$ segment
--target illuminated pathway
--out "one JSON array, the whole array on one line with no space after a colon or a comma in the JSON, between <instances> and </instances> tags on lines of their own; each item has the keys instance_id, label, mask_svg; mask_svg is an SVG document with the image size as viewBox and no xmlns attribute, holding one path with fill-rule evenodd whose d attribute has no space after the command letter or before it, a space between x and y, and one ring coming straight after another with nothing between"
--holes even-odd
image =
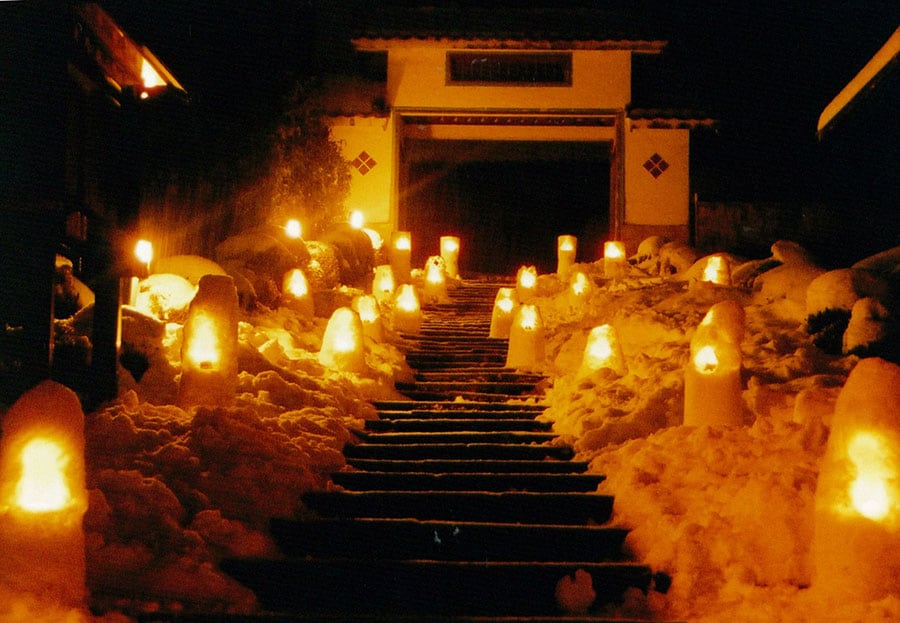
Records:
<instances>
[{"instance_id":1,"label":"illuminated pathway","mask_svg":"<svg viewBox=\"0 0 900 623\"><path fill-rule=\"evenodd\" d=\"M416 382L397 386L411 400L377 403L381 419L369 422L358 443L345 448L349 469L332 475L338 489L304 496L311 515L296 521L274 521L271 530L286 558L271 561L227 560L225 569L254 590L263 606L286 620L367 621L603 621L604 605L619 601L628 587L650 590L656 578L647 567L623 561L622 544L627 531L609 524L613 498L595 493L602 476L583 473L588 465L571 460L572 450L555 439L547 424L534 419L543 410L537 385L542 377L505 369L506 341L488 338L491 308L499 284L469 282L452 293L453 304L428 307L420 334L408 337L407 360L416 373ZM566 615L555 598L558 581L580 569L591 576L597 600L583 616Z\"/></svg>"}]
</instances>

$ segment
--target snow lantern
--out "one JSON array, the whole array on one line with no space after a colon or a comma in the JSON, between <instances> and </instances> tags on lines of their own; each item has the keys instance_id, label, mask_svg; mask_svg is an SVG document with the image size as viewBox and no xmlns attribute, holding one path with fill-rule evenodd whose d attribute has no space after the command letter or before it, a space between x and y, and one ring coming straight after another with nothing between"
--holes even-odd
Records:
<instances>
[{"instance_id":1,"label":"snow lantern","mask_svg":"<svg viewBox=\"0 0 900 623\"><path fill-rule=\"evenodd\" d=\"M704 318L691 340L689 361L684 370L684 424L690 426L703 426L740 425L742 421L741 376L741 361L740 339L736 339L736 323L732 312L728 312L726 307L717 312L711 309Z\"/></svg>"},{"instance_id":2,"label":"snow lantern","mask_svg":"<svg viewBox=\"0 0 900 623\"><path fill-rule=\"evenodd\" d=\"M394 296L396 285L393 269L390 265L380 265L375 268L372 287L372 294L379 303L391 300Z\"/></svg>"},{"instance_id":3,"label":"snow lantern","mask_svg":"<svg viewBox=\"0 0 900 623\"><path fill-rule=\"evenodd\" d=\"M900 366L879 358L867 358L859 361L849 375L837 398L826 450L821 462L815 497L812 587L826 599L872 601L900 593L897 583L900 572L900 421L896 418L900 410Z\"/></svg>"},{"instance_id":4,"label":"snow lantern","mask_svg":"<svg viewBox=\"0 0 900 623\"><path fill-rule=\"evenodd\" d=\"M154 252L152 243L145 239L141 239L136 242L134 252L136 258L144 268L147 276L150 274L150 266L154 256Z\"/></svg>"},{"instance_id":5,"label":"snow lantern","mask_svg":"<svg viewBox=\"0 0 900 623\"><path fill-rule=\"evenodd\" d=\"M423 300L427 303L444 303L449 302L447 291L447 284L444 260L439 256L430 256L426 262L423 286Z\"/></svg>"},{"instance_id":6,"label":"snow lantern","mask_svg":"<svg viewBox=\"0 0 900 623\"><path fill-rule=\"evenodd\" d=\"M744 335L745 313L743 306L735 300L728 299L712 305L698 326L693 339L710 341L718 339L723 339L732 343L739 349Z\"/></svg>"},{"instance_id":7,"label":"snow lantern","mask_svg":"<svg viewBox=\"0 0 900 623\"><path fill-rule=\"evenodd\" d=\"M359 230L363 229L365 222L365 218L363 213L359 210L352 210L349 215L348 221L351 228Z\"/></svg>"},{"instance_id":8,"label":"snow lantern","mask_svg":"<svg viewBox=\"0 0 900 623\"><path fill-rule=\"evenodd\" d=\"M395 279L401 283L406 283L409 281L411 269L411 234L407 231L397 231L393 233L389 257L391 266L393 270Z\"/></svg>"},{"instance_id":9,"label":"snow lantern","mask_svg":"<svg viewBox=\"0 0 900 623\"><path fill-rule=\"evenodd\" d=\"M518 304L515 295L515 289L507 287L500 287L496 295L492 312L489 338L506 339L509 337L510 331L514 317L515 309Z\"/></svg>"},{"instance_id":10,"label":"snow lantern","mask_svg":"<svg viewBox=\"0 0 900 623\"><path fill-rule=\"evenodd\" d=\"M617 279L623 277L626 273L627 259L625 246L623 242L619 241L606 241L604 244L604 276L609 279Z\"/></svg>"},{"instance_id":11,"label":"snow lantern","mask_svg":"<svg viewBox=\"0 0 900 623\"><path fill-rule=\"evenodd\" d=\"M561 235L557 237L557 275L559 279L564 280L568 278L569 271L575 262L577 250L577 237L570 235Z\"/></svg>"},{"instance_id":12,"label":"snow lantern","mask_svg":"<svg viewBox=\"0 0 900 623\"><path fill-rule=\"evenodd\" d=\"M516 312L510 330L507 354L506 367L523 370L533 370L540 366L544 359L544 333L542 320L537 306L530 304L522 304Z\"/></svg>"},{"instance_id":13,"label":"snow lantern","mask_svg":"<svg viewBox=\"0 0 900 623\"><path fill-rule=\"evenodd\" d=\"M224 275L204 275L199 282L197 292L189 307L188 316L183 328L181 360L181 376L178 401L181 406L204 405L227 405L234 400L237 385L238 365L237 359L238 341L238 300L236 288L231 277Z\"/></svg>"},{"instance_id":14,"label":"snow lantern","mask_svg":"<svg viewBox=\"0 0 900 623\"><path fill-rule=\"evenodd\" d=\"M307 317L312 317L314 314L314 301L310 291L308 280L302 270L297 267L288 271L283 278L282 297L282 301L283 305Z\"/></svg>"},{"instance_id":15,"label":"snow lantern","mask_svg":"<svg viewBox=\"0 0 900 623\"><path fill-rule=\"evenodd\" d=\"M70 608L83 608L87 594L86 583L85 542L81 519L89 506L85 480L84 437L84 415L79 399L73 391L54 381L44 381L21 396L3 416L0 440L0 585L7 586L17 593L29 593L40 596L43 601Z\"/></svg>"},{"instance_id":16,"label":"snow lantern","mask_svg":"<svg viewBox=\"0 0 900 623\"><path fill-rule=\"evenodd\" d=\"M359 295L354 297L351 303L351 307L359 316L362 323L363 331L365 335L376 342L380 342L384 340L383 325L378 303L374 296L370 295Z\"/></svg>"},{"instance_id":17,"label":"snow lantern","mask_svg":"<svg viewBox=\"0 0 900 623\"><path fill-rule=\"evenodd\" d=\"M285 232L288 238L295 239L302 239L302 226L301 222L297 219L293 219L288 219L285 225Z\"/></svg>"},{"instance_id":18,"label":"snow lantern","mask_svg":"<svg viewBox=\"0 0 900 623\"><path fill-rule=\"evenodd\" d=\"M444 259L446 273L449 278L454 279L459 279L459 271L458 267L460 247L460 241L459 237L453 236L440 236L440 256Z\"/></svg>"},{"instance_id":19,"label":"snow lantern","mask_svg":"<svg viewBox=\"0 0 900 623\"><path fill-rule=\"evenodd\" d=\"M394 303L392 318L393 327L396 331L415 334L419 332L423 318L419 298L412 284L403 284L398 288Z\"/></svg>"},{"instance_id":20,"label":"snow lantern","mask_svg":"<svg viewBox=\"0 0 900 623\"><path fill-rule=\"evenodd\" d=\"M731 286L731 276L729 264L723 256L719 255L712 255L707 258L699 280L716 285Z\"/></svg>"},{"instance_id":21,"label":"snow lantern","mask_svg":"<svg viewBox=\"0 0 900 623\"><path fill-rule=\"evenodd\" d=\"M614 327L608 324L604 324L593 328L589 333L584 351L581 365L577 374L577 378L583 378L600 369L609 369L619 376L624 376L627 372L627 368L619 339Z\"/></svg>"},{"instance_id":22,"label":"snow lantern","mask_svg":"<svg viewBox=\"0 0 900 623\"><path fill-rule=\"evenodd\" d=\"M339 307L332 314L327 324L318 356L319 363L330 368L346 372L362 372L366 370L364 343L364 334L362 322L358 313L348 307Z\"/></svg>"},{"instance_id":23,"label":"snow lantern","mask_svg":"<svg viewBox=\"0 0 900 623\"><path fill-rule=\"evenodd\" d=\"M566 296L570 306L577 309L583 305L591 296L593 289L593 284L589 277L584 272L579 270L572 273L569 281L569 285L567 289Z\"/></svg>"},{"instance_id":24,"label":"snow lantern","mask_svg":"<svg viewBox=\"0 0 900 623\"><path fill-rule=\"evenodd\" d=\"M529 302L535 296L537 281L537 270L535 266L521 266L517 273L516 282L516 295L518 300L523 303Z\"/></svg>"}]
</instances>

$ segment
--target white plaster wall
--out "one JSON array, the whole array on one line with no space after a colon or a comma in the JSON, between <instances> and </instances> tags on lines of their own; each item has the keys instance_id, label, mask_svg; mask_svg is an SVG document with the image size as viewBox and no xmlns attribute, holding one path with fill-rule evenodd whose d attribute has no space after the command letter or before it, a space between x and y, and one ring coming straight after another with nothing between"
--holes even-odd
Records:
<instances>
[{"instance_id":1,"label":"white plaster wall","mask_svg":"<svg viewBox=\"0 0 900 623\"><path fill-rule=\"evenodd\" d=\"M448 109L526 109L530 110L577 109L589 108L611 110L624 108L631 101L631 52L626 50L572 51L572 85L547 87L495 86L451 86L446 83L446 49L410 46L388 50L387 104L394 108Z\"/></svg>"},{"instance_id":2,"label":"white plaster wall","mask_svg":"<svg viewBox=\"0 0 900 623\"><path fill-rule=\"evenodd\" d=\"M689 129L641 129L627 127L625 133L625 223L649 225L687 225L689 217ZM668 166L658 177L654 177L643 166L655 153L662 157Z\"/></svg>"},{"instance_id":3,"label":"white plaster wall","mask_svg":"<svg viewBox=\"0 0 900 623\"><path fill-rule=\"evenodd\" d=\"M364 213L367 225L377 230L389 230L392 221L391 204L391 186L393 178L394 157L393 148L393 127L390 117L337 117L330 120L333 139L340 144L343 156L350 163L364 151L377 163L364 175L351 166L351 190L346 203L347 210L359 210Z\"/></svg>"}]
</instances>

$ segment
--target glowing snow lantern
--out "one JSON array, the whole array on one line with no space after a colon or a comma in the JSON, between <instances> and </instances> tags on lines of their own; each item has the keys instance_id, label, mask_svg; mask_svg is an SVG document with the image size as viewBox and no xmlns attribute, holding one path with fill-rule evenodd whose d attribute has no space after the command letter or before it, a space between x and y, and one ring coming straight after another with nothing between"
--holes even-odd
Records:
<instances>
[{"instance_id":1,"label":"glowing snow lantern","mask_svg":"<svg viewBox=\"0 0 900 623\"><path fill-rule=\"evenodd\" d=\"M375 268L372 287L372 294L378 302L382 303L391 300L394 296L396 285L393 270L390 265L380 265Z\"/></svg>"},{"instance_id":2,"label":"glowing snow lantern","mask_svg":"<svg viewBox=\"0 0 900 623\"><path fill-rule=\"evenodd\" d=\"M693 339L710 341L718 339L729 341L739 349L744 335L745 312L741 304L733 300L724 300L710 307L697 329Z\"/></svg>"},{"instance_id":3,"label":"glowing snow lantern","mask_svg":"<svg viewBox=\"0 0 900 623\"><path fill-rule=\"evenodd\" d=\"M825 599L843 603L849 600L870 602L898 593L896 580L900 575L900 422L896 419L900 409L900 366L878 358L867 358L859 361L850 374L837 399L826 450L821 462L815 497L814 536L811 552L814 565L812 588Z\"/></svg>"},{"instance_id":4,"label":"glowing snow lantern","mask_svg":"<svg viewBox=\"0 0 900 623\"><path fill-rule=\"evenodd\" d=\"M589 277L582 271L575 271L571 276L566 295L569 303L571 307L576 308L581 307L591 296L593 289L593 284Z\"/></svg>"},{"instance_id":5,"label":"glowing snow lantern","mask_svg":"<svg viewBox=\"0 0 900 623\"><path fill-rule=\"evenodd\" d=\"M199 281L197 293L189 306L188 317L183 327L181 369L178 401L181 406L204 405L226 405L232 402L236 394L238 367L237 359L238 339L238 297L232 278L224 275L204 275Z\"/></svg>"},{"instance_id":6,"label":"glowing snow lantern","mask_svg":"<svg viewBox=\"0 0 900 623\"><path fill-rule=\"evenodd\" d=\"M506 367L523 370L532 370L538 368L544 360L544 333L542 321L538 308L532 304L523 304L517 310L511 326L507 354Z\"/></svg>"},{"instance_id":7,"label":"glowing snow lantern","mask_svg":"<svg viewBox=\"0 0 900 623\"><path fill-rule=\"evenodd\" d=\"M395 298L392 319L393 328L397 331L412 334L419 333L423 318L419 298L412 284L404 284L399 287Z\"/></svg>"},{"instance_id":8,"label":"glowing snow lantern","mask_svg":"<svg viewBox=\"0 0 900 623\"><path fill-rule=\"evenodd\" d=\"M611 279L617 279L625 276L627 264L626 252L624 243L620 241L606 241L604 244L604 277Z\"/></svg>"},{"instance_id":9,"label":"glowing snow lantern","mask_svg":"<svg viewBox=\"0 0 900 623\"><path fill-rule=\"evenodd\" d=\"M86 596L85 547L82 519L89 503L85 482L84 439L84 415L77 394L54 381L45 381L20 397L3 417L0 439L0 585L8 587L15 593L38 595L44 603L71 608L83 608Z\"/></svg>"},{"instance_id":10,"label":"glowing snow lantern","mask_svg":"<svg viewBox=\"0 0 900 623\"><path fill-rule=\"evenodd\" d=\"M537 271L535 266L521 266L517 274L516 283L516 295L518 300L523 303L529 302L535 295L537 283Z\"/></svg>"},{"instance_id":11,"label":"glowing snow lantern","mask_svg":"<svg viewBox=\"0 0 900 623\"><path fill-rule=\"evenodd\" d=\"M701 281L718 285L731 286L731 276L728 262L720 255L713 255L708 257L701 275Z\"/></svg>"},{"instance_id":12,"label":"glowing snow lantern","mask_svg":"<svg viewBox=\"0 0 900 623\"><path fill-rule=\"evenodd\" d=\"M282 295L282 301L285 306L305 316L310 317L314 315L314 301L310 291L308 280L301 269L296 268L288 271L285 275L283 280Z\"/></svg>"},{"instance_id":13,"label":"glowing snow lantern","mask_svg":"<svg viewBox=\"0 0 900 623\"><path fill-rule=\"evenodd\" d=\"M437 304L449 302L446 279L445 264L442 258L438 256L431 256L427 261L425 267L425 272L423 284L423 301L427 303L433 303Z\"/></svg>"},{"instance_id":14,"label":"glowing snow lantern","mask_svg":"<svg viewBox=\"0 0 900 623\"><path fill-rule=\"evenodd\" d=\"M579 379L601 369L609 369L619 376L624 376L627 372L624 356L616 331L611 325L606 324L592 328L588 336L580 368L577 375Z\"/></svg>"},{"instance_id":15,"label":"glowing snow lantern","mask_svg":"<svg viewBox=\"0 0 900 623\"><path fill-rule=\"evenodd\" d=\"M460 248L460 241L459 237L453 236L442 236L440 239L440 256L444 259L446 273L449 278L454 279L459 278L459 273L458 264Z\"/></svg>"},{"instance_id":16,"label":"glowing snow lantern","mask_svg":"<svg viewBox=\"0 0 900 623\"><path fill-rule=\"evenodd\" d=\"M288 238L294 239L298 239L302 238L302 225L298 219L289 219L286 223L285 228L285 232Z\"/></svg>"},{"instance_id":17,"label":"glowing snow lantern","mask_svg":"<svg viewBox=\"0 0 900 623\"><path fill-rule=\"evenodd\" d=\"M377 300L372 295L361 295L355 297L352 301L351 306L353 310L357 312L362 323L364 335L377 342L383 341L383 324Z\"/></svg>"},{"instance_id":18,"label":"glowing snow lantern","mask_svg":"<svg viewBox=\"0 0 900 623\"><path fill-rule=\"evenodd\" d=\"M684 371L684 424L690 426L701 426L740 425L742 421L741 376L741 357L740 344L726 331L711 321L697 329L691 341L691 352L689 361Z\"/></svg>"},{"instance_id":19,"label":"glowing snow lantern","mask_svg":"<svg viewBox=\"0 0 900 623\"><path fill-rule=\"evenodd\" d=\"M571 268L575 262L577 250L577 238L572 235L560 235L557 239L557 257L558 261L557 268L557 276L562 280L568 279L568 275Z\"/></svg>"},{"instance_id":20,"label":"glowing snow lantern","mask_svg":"<svg viewBox=\"0 0 900 623\"><path fill-rule=\"evenodd\" d=\"M350 226L354 229L361 230L364 226L365 222L365 218L363 214L360 210L353 210L350 214L348 219Z\"/></svg>"},{"instance_id":21,"label":"glowing snow lantern","mask_svg":"<svg viewBox=\"0 0 900 623\"><path fill-rule=\"evenodd\" d=\"M492 313L489 338L507 339L509 335L518 302L515 297L515 289L507 287L500 287L496 295Z\"/></svg>"},{"instance_id":22,"label":"glowing snow lantern","mask_svg":"<svg viewBox=\"0 0 900 623\"><path fill-rule=\"evenodd\" d=\"M322 345L318 355L318 361L324 366L342 371L360 373L367 369L365 358L363 325L359 315L349 307L340 307L334 311L328 322L323 337Z\"/></svg>"},{"instance_id":23,"label":"glowing snow lantern","mask_svg":"<svg viewBox=\"0 0 900 623\"><path fill-rule=\"evenodd\" d=\"M390 264L393 270L395 279L401 283L405 283L409 282L411 269L411 236L409 231L398 231L393 233L389 258L390 258Z\"/></svg>"}]
</instances>

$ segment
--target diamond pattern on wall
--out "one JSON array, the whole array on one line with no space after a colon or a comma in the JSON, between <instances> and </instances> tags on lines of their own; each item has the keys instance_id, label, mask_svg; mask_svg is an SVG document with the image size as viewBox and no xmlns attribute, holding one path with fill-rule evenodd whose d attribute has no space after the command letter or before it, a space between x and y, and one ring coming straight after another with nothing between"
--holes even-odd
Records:
<instances>
[{"instance_id":1,"label":"diamond pattern on wall","mask_svg":"<svg viewBox=\"0 0 900 623\"><path fill-rule=\"evenodd\" d=\"M359 155L351 162L351 165L356 168L361 175L367 174L370 170L376 166L377 162L365 151L361 151Z\"/></svg>"},{"instance_id":2,"label":"diamond pattern on wall","mask_svg":"<svg viewBox=\"0 0 900 623\"><path fill-rule=\"evenodd\" d=\"M655 178L657 178L669 168L669 163L661 157L658 153L654 153L648 160L644 162L643 167Z\"/></svg>"}]
</instances>

